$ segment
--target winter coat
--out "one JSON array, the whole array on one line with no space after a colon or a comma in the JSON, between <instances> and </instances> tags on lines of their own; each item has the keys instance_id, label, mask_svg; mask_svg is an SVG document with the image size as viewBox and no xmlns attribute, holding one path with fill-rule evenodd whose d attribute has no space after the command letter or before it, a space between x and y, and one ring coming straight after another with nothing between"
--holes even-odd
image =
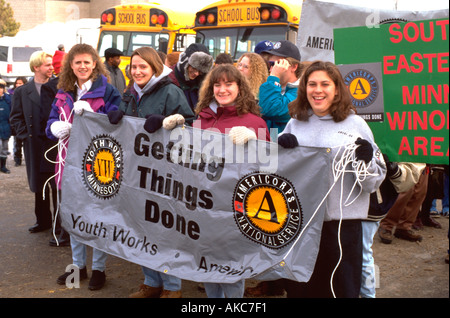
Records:
<instances>
[{"instance_id":1,"label":"winter coat","mask_svg":"<svg viewBox=\"0 0 450 318\"><path fill-rule=\"evenodd\" d=\"M110 74L111 84L118 89L119 92L122 97L126 87L126 82L125 78L121 69L117 67L113 67L113 66L106 62L105 61L105 66L109 72Z\"/></svg>"},{"instance_id":2,"label":"winter coat","mask_svg":"<svg viewBox=\"0 0 450 318\"><path fill-rule=\"evenodd\" d=\"M94 112L99 113L106 114L110 111L117 110L120 102L120 94L116 88L107 82L106 77L100 75L93 83L89 91L79 99L82 100L87 101L90 105ZM67 118L69 123L73 123L74 114L72 110L74 106L75 98L74 94L71 92L66 92L61 89L57 92L54 101L52 105L52 109L47 123L46 132L47 136L52 140L58 140L52 133L50 127L53 123L60 120L60 118ZM63 165L56 165L56 173L60 176L56 180L59 189L61 186L61 178L63 171ZM65 160L66 154L64 150L61 154L58 154L57 162ZM65 141L66 145L65 149L67 149L68 138Z\"/></svg>"},{"instance_id":3,"label":"winter coat","mask_svg":"<svg viewBox=\"0 0 450 318\"><path fill-rule=\"evenodd\" d=\"M212 110L210 105L210 107L205 108L199 113L198 118L194 123L194 127L199 127L202 129L212 129L210 128L218 129L222 134L227 134L232 127L239 126L246 126L246 127L254 130L258 138L263 140L270 141L270 136L265 121L260 117L254 114L250 113L243 114L239 116L234 106L222 107L217 107L217 113ZM262 135L258 133L258 129L265 129L265 134Z\"/></svg>"},{"instance_id":4,"label":"winter coat","mask_svg":"<svg viewBox=\"0 0 450 318\"><path fill-rule=\"evenodd\" d=\"M142 90L142 96L140 97L134 86L135 84L127 90L122 99L119 109L123 111L127 115L135 117L145 118L151 114L157 114L167 116L174 114L181 114L185 119L188 124L191 124L194 118L194 114L180 88L173 84L167 77L170 71L169 67L165 67L163 73L158 77L153 77L149 82Z\"/></svg>"},{"instance_id":5,"label":"winter coat","mask_svg":"<svg viewBox=\"0 0 450 318\"><path fill-rule=\"evenodd\" d=\"M12 101L12 108L10 118L11 129L16 133L16 138L23 141L23 145L29 186L31 191L37 193L40 183L41 163L43 159L45 148L44 149L45 131L45 127L41 126L41 112L42 112L39 93L36 88L33 78L27 83L15 89Z\"/></svg>"},{"instance_id":6,"label":"winter coat","mask_svg":"<svg viewBox=\"0 0 450 318\"><path fill-rule=\"evenodd\" d=\"M3 94L0 98L0 139L7 140L11 137L11 129L9 121L9 118L11 110L11 98L9 94Z\"/></svg>"},{"instance_id":7,"label":"winter coat","mask_svg":"<svg viewBox=\"0 0 450 318\"><path fill-rule=\"evenodd\" d=\"M261 108L262 117L266 122L269 129L274 128L278 130L277 133L281 133L284 129L287 123L291 118L289 114L288 104L297 98L298 83L288 83L284 90L281 86L279 78L275 76L269 76L266 82L261 85L259 91L259 104Z\"/></svg>"},{"instance_id":8,"label":"winter coat","mask_svg":"<svg viewBox=\"0 0 450 318\"><path fill-rule=\"evenodd\" d=\"M200 87L206 75L206 69L201 70L205 74L197 76L194 80L189 80L187 73L187 68L189 64L189 59L194 53L198 52L202 52L209 55L208 50L203 44L198 43L194 43L187 48L185 52L181 53L179 59L178 63L171 67L172 71L169 75L169 79L177 86L182 89L191 108L193 111L195 109L198 102L198 96Z\"/></svg>"},{"instance_id":9,"label":"winter coat","mask_svg":"<svg viewBox=\"0 0 450 318\"><path fill-rule=\"evenodd\" d=\"M54 72L55 74L59 74L60 72L63 60L66 53L64 51L56 50L52 58L52 64L54 68Z\"/></svg>"}]
</instances>

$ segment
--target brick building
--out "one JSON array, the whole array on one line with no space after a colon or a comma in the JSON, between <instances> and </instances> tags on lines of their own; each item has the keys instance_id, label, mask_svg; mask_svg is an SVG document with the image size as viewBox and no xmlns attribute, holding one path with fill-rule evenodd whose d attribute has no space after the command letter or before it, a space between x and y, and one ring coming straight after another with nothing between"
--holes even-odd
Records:
<instances>
[{"instance_id":1,"label":"brick building","mask_svg":"<svg viewBox=\"0 0 450 318\"><path fill-rule=\"evenodd\" d=\"M126 0L6 0L10 5L14 11L14 16L17 22L21 23L20 31L25 31L45 22L66 22L86 18L100 18L100 15L103 10L109 7L125 3L147 2L149 1L140 1L136 0L132 1Z\"/></svg>"}]
</instances>

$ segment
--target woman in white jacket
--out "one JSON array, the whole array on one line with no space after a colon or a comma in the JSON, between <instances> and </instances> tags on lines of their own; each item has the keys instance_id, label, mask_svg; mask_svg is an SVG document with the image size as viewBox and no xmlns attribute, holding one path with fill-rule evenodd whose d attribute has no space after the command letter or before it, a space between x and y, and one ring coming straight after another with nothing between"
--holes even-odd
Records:
<instances>
[{"instance_id":1,"label":"woman in white jacket","mask_svg":"<svg viewBox=\"0 0 450 318\"><path fill-rule=\"evenodd\" d=\"M315 61L306 69L300 81L297 99L290 103L289 108L291 119L279 137L279 144L288 149L299 145L317 147L325 147L330 149L332 158L339 162L346 147L356 147L353 162L344 168L353 172L345 172L335 185L333 171L329 171L330 187L334 185L326 200L326 209L319 252L313 274L308 283L297 283L291 282L287 283L288 297L359 297L362 261L362 239L361 220L367 218L370 193L375 192L385 178L386 168L383 158L374 140L373 134L364 119L356 115L356 111L352 104L350 94L337 67L331 62ZM354 167L366 165L366 177L355 184L357 174Z\"/></svg>"}]
</instances>

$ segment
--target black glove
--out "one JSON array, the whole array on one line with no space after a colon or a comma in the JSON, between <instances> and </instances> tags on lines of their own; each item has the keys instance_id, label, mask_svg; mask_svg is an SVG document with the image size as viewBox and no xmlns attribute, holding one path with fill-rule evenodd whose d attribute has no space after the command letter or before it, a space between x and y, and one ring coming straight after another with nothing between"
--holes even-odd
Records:
<instances>
[{"instance_id":1,"label":"black glove","mask_svg":"<svg viewBox=\"0 0 450 318\"><path fill-rule=\"evenodd\" d=\"M147 132L152 133L153 133L162 127L163 119L164 121L165 116L156 114L151 114L145 117L147 118L144 125L144 128Z\"/></svg>"},{"instance_id":2,"label":"black glove","mask_svg":"<svg viewBox=\"0 0 450 318\"><path fill-rule=\"evenodd\" d=\"M278 137L278 144L284 148L293 148L299 146L298 141L296 136L290 133L286 133L281 135Z\"/></svg>"},{"instance_id":3,"label":"black glove","mask_svg":"<svg viewBox=\"0 0 450 318\"><path fill-rule=\"evenodd\" d=\"M370 162L373 156L373 148L370 143L366 140L361 138L358 138L355 142L356 145L360 145L357 147L355 151L355 155L357 160L362 160L366 163Z\"/></svg>"},{"instance_id":4,"label":"black glove","mask_svg":"<svg viewBox=\"0 0 450 318\"><path fill-rule=\"evenodd\" d=\"M390 177L396 174L398 171L399 170L398 165L396 162L391 162L386 154L383 154L383 157L386 164L387 172L387 176Z\"/></svg>"},{"instance_id":5,"label":"black glove","mask_svg":"<svg viewBox=\"0 0 450 318\"><path fill-rule=\"evenodd\" d=\"M124 112L120 110L115 110L108 112L108 114L107 115L110 123L115 125L119 123L124 115Z\"/></svg>"}]
</instances>

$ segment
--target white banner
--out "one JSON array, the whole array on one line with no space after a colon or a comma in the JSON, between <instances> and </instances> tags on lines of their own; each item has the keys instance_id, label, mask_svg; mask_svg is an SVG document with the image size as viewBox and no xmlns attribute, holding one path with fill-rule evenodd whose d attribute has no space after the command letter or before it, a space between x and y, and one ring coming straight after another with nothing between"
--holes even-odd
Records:
<instances>
[{"instance_id":1,"label":"white banner","mask_svg":"<svg viewBox=\"0 0 450 318\"><path fill-rule=\"evenodd\" d=\"M334 62L334 46L333 29L340 28L360 26L366 26L369 28L375 28L381 24L443 18L449 16L449 9L428 11L405 11L385 10L352 6L313 0L304 0L302 7L302 12L299 27L297 46L299 47L302 61L309 61L320 60Z\"/></svg>"}]
</instances>

